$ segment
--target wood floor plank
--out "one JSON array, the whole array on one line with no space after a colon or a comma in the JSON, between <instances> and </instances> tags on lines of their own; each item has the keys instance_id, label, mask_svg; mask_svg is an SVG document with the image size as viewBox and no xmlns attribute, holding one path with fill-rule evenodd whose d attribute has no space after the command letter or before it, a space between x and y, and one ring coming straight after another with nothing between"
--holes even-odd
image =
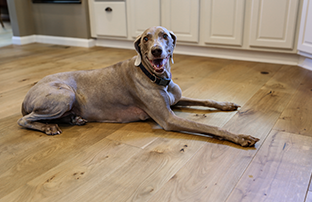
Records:
<instances>
[{"instance_id":1,"label":"wood floor plank","mask_svg":"<svg viewBox=\"0 0 312 202\"><path fill-rule=\"evenodd\" d=\"M16 89L17 88L25 86L25 85L34 84L40 80L44 77L53 74L63 72L80 70L81 66L84 70L100 68L103 66L85 62L80 62L76 61L69 64L61 62L55 62L57 63L52 62L44 64L35 65L30 68L21 68L20 70L12 72L13 73L7 73L1 76L2 81L6 83L8 85L4 86L0 86L0 92L5 92Z\"/></svg>"},{"instance_id":2,"label":"wood floor plank","mask_svg":"<svg viewBox=\"0 0 312 202\"><path fill-rule=\"evenodd\" d=\"M22 58L36 54L44 52L51 49L48 47L52 45L42 44L37 43L35 44L29 44L21 46L17 45L12 45L4 47L1 47L0 52L0 62L1 66L0 69L2 69L3 65L9 62L15 61Z\"/></svg>"},{"instance_id":3,"label":"wood floor plank","mask_svg":"<svg viewBox=\"0 0 312 202\"><path fill-rule=\"evenodd\" d=\"M0 71L0 77L1 81L5 82L7 85L1 87L0 92L9 91L7 90L13 89L22 85L37 81L47 75L60 72L78 70L80 69L76 67L84 67L84 69L90 69L95 66L101 64L97 63L95 64L90 62L78 61L76 60L69 63L62 60L64 58L70 57L70 55L78 55L78 56L91 54L97 51L88 51L88 53L86 49L75 49L71 50L67 50L67 52L58 51L56 50L48 55L44 54L40 57L36 55L31 57L21 59L4 65ZM67 65L68 67L64 66Z\"/></svg>"},{"instance_id":4,"label":"wood floor plank","mask_svg":"<svg viewBox=\"0 0 312 202\"><path fill-rule=\"evenodd\" d=\"M195 57L182 55L178 55L174 57L177 62L175 62L172 66L172 77L173 81L179 85L182 90L183 91L184 91L200 81L210 75L218 71L224 67L225 66L233 62L233 61L229 60L211 59L207 60L207 58L203 57Z\"/></svg>"},{"instance_id":5,"label":"wood floor plank","mask_svg":"<svg viewBox=\"0 0 312 202\"><path fill-rule=\"evenodd\" d=\"M202 146L206 143L202 137L199 137L179 134L179 138L172 138L172 136L168 136L168 138L159 138L137 154L115 172L108 176L101 182L95 185L93 190L86 190L82 187L78 190L72 192L60 200L61 201L75 200L88 201L146 201L190 159L198 150Z\"/></svg>"},{"instance_id":6,"label":"wood floor plank","mask_svg":"<svg viewBox=\"0 0 312 202\"><path fill-rule=\"evenodd\" d=\"M113 172L127 162L127 160L140 151L140 149L126 145L104 138L90 147L85 147L74 156L65 161L53 168L39 175L24 185L2 198L0 201L27 201L31 202L36 201L63 201L62 198L79 188L83 187L86 192L92 191L97 184L106 179L106 176ZM75 201L79 201L79 197L78 199Z\"/></svg>"},{"instance_id":7,"label":"wood floor plank","mask_svg":"<svg viewBox=\"0 0 312 202\"><path fill-rule=\"evenodd\" d=\"M45 75L58 72L100 68L136 56L136 51L101 47L83 48L42 44L30 44L23 46L8 46L0 49L0 105L0 201L128 201L227 201L241 201L252 197L253 201L260 201L266 199L257 191L270 190L266 198L282 200L280 194L286 192L288 199L294 199L310 201L312 188L307 187L311 177L310 120L310 95L312 87L310 71L298 67L180 55L174 55L175 63L172 67L172 79L181 86L184 96L222 101L233 101L243 106L236 112L226 112L198 107L173 109L179 116L207 124L219 126L237 133L249 134L261 138L254 148L243 148L232 143L207 137L164 131L153 121L139 122L127 124L99 123L88 123L84 126L61 125L63 132L60 136L49 137L39 132L20 128L15 121L21 117L20 105L29 88ZM293 191L288 184L295 184ZM261 172L260 168L267 169L266 173ZM285 190L280 187L284 183Z\"/></svg>"},{"instance_id":8,"label":"wood floor plank","mask_svg":"<svg viewBox=\"0 0 312 202\"><path fill-rule=\"evenodd\" d=\"M312 71L305 70L304 72L306 76L302 81L298 89L292 98L289 104L283 112L281 116L274 127L274 129L291 133L306 135L312 137L312 124L311 126L312 119L311 115L312 113L312 109L307 105L312 102Z\"/></svg>"},{"instance_id":9,"label":"wood floor plank","mask_svg":"<svg viewBox=\"0 0 312 202\"><path fill-rule=\"evenodd\" d=\"M10 159L14 159L18 160L19 156L25 152L26 150L33 149L37 147L37 145L41 145L42 142L50 141L50 138L40 138L45 134L37 132L24 129L17 124L17 120L22 116L18 115L13 115L0 119L0 123L7 127L0 127L0 160L1 164L0 171L2 173L15 163L17 163L13 161L11 162L7 161ZM63 130L67 130L64 127Z\"/></svg>"},{"instance_id":10,"label":"wood floor plank","mask_svg":"<svg viewBox=\"0 0 312 202\"><path fill-rule=\"evenodd\" d=\"M12 133L19 133L21 137L17 136L12 139L6 139L6 141L1 143L1 162L0 187L1 193L9 194L32 179L56 166L65 160L73 157L83 150L83 148L88 147L94 144L124 126L123 124L111 124L89 123L82 127L71 127L69 128L63 127L63 134L56 136L48 136L42 133L36 131L17 129L12 131ZM10 135L10 131L4 134L6 135Z\"/></svg>"},{"instance_id":11,"label":"wood floor plank","mask_svg":"<svg viewBox=\"0 0 312 202\"><path fill-rule=\"evenodd\" d=\"M183 92L184 96L201 99L210 99L218 101L230 101L238 104L242 106L281 68L281 65L264 64L254 63L243 63L240 61L234 61L234 62L226 66L219 71L211 75L200 81L195 85ZM222 112L214 109L196 108L201 110L192 111L188 108L176 109L177 115L187 119L215 126L221 127L231 118L237 113L236 111L232 112Z\"/></svg>"},{"instance_id":12,"label":"wood floor plank","mask_svg":"<svg viewBox=\"0 0 312 202\"><path fill-rule=\"evenodd\" d=\"M98 50L97 48L89 48L91 49L77 47L51 46L46 46L42 51L39 46L37 51L24 51L28 53L26 54L21 57L13 55L13 56L5 58L6 59L4 64L1 64L0 73L3 74L11 70L15 70L21 68L21 67L25 68L30 67L37 64L45 64L50 62L54 62L60 60L65 59L69 57L82 55L91 52Z\"/></svg>"},{"instance_id":13,"label":"wood floor plank","mask_svg":"<svg viewBox=\"0 0 312 202\"><path fill-rule=\"evenodd\" d=\"M240 133L254 136L260 138L261 143L269 133L272 128L296 91L302 80L304 76L302 73L302 68L293 66L284 66L252 97L243 107L224 127L226 129L235 133Z\"/></svg>"},{"instance_id":14,"label":"wood floor plank","mask_svg":"<svg viewBox=\"0 0 312 202\"><path fill-rule=\"evenodd\" d=\"M113 140L137 147L142 148L142 149L157 139L157 138L162 136L166 134L167 132L162 129L158 124L151 120L147 120L149 121L141 122L136 122L130 123L125 126L124 127L108 136L106 137L109 139Z\"/></svg>"},{"instance_id":15,"label":"wood floor plank","mask_svg":"<svg viewBox=\"0 0 312 202\"><path fill-rule=\"evenodd\" d=\"M0 92L3 93L10 91L17 88L23 87L26 85L33 84L37 82L42 78L54 72L56 73L54 69L55 65L56 64L48 63L50 64L38 65L34 65L33 67L33 71L26 69L21 68L21 70L19 71L15 71L11 73L2 74L0 79L8 85L2 86L0 88Z\"/></svg>"},{"instance_id":16,"label":"wood floor plank","mask_svg":"<svg viewBox=\"0 0 312 202\"><path fill-rule=\"evenodd\" d=\"M268 139L261 148L249 167L245 172L240 181L227 201L229 202L236 201L243 202L258 201L256 202L265 201L283 202L288 201L304 201L305 195L309 185L309 179L311 175L312 159L312 138L294 134L277 131L272 131L268 137Z\"/></svg>"},{"instance_id":17,"label":"wood floor plank","mask_svg":"<svg viewBox=\"0 0 312 202\"><path fill-rule=\"evenodd\" d=\"M1 103L0 112L0 119L14 115L18 114L21 115L21 108L23 100L26 94L33 84L29 84L13 90L0 93L0 105ZM16 119L15 124L17 121Z\"/></svg>"},{"instance_id":18,"label":"wood floor plank","mask_svg":"<svg viewBox=\"0 0 312 202\"><path fill-rule=\"evenodd\" d=\"M234 95L226 93L222 93L222 89L228 89L233 90L237 93L245 89L247 85L254 85L256 86L254 90L258 90L258 85L263 86L281 67L281 65L263 63L259 63L236 61L234 61L220 69L220 71L214 73L214 74L207 77L199 82L191 88L183 92L185 96L193 97L200 99L207 99L207 95L211 99L216 99L219 97L224 97L224 94L230 98L229 101L236 97ZM203 92L198 95L197 91Z\"/></svg>"},{"instance_id":19,"label":"wood floor plank","mask_svg":"<svg viewBox=\"0 0 312 202\"><path fill-rule=\"evenodd\" d=\"M151 198L148 202L153 202L166 201L170 202L187 201L216 201L221 202L226 200L227 196L227 190L232 190L238 180L241 176L234 174L240 172L240 164L248 164L256 150L254 149L248 149L237 146L227 144L213 138L212 141L206 145L182 168Z\"/></svg>"},{"instance_id":20,"label":"wood floor plank","mask_svg":"<svg viewBox=\"0 0 312 202\"><path fill-rule=\"evenodd\" d=\"M231 192L249 164L259 149L288 102L288 101L300 83L300 75L296 76L296 68L288 66L283 66L267 83L269 84L264 86L242 107L239 113L235 114L223 128L229 129L231 131L240 134L248 134L260 138L260 142L256 144L255 149L246 150L231 143L225 142L228 146L223 145L207 146L203 147L176 175L177 177L173 178L155 195L151 201L187 201L193 199L201 201L225 201ZM191 175L188 171L201 170L204 174L195 171ZM290 86L287 82L290 79L294 80ZM274 92L272 97L270 91ZM210 175L206 169L209 168ZM283 88L279 87L283 84ZM223 161L226 164L222 165ZM210 164L211 161L215 163Z\"/></svg>"},{"instance_id":21,"label":"wood floor plank","mask_svg":"<svg viewBox=\"0 0 312 202\"><path fill-rule=\"evenodd\" d=\"M138 54L133 50L128 50L113 48L96 47L92 52L88 49L86 50L89 50L87 54L75 55L71 56L73 57L67 57L60 60L58 61L63 62L69 63L76 62L85 62L97 64L101 64L103 68L104 67L115 64L121 61L123 61L129 59L133 57ZM109 55L109 57L106 56Z\"/></svg>"}]
</instances>

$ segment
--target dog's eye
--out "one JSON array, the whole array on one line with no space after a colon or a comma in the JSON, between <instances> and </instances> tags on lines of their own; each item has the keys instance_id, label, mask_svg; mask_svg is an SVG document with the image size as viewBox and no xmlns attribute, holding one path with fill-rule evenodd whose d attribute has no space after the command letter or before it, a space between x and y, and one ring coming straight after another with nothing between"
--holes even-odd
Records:
<instances>
[{"instance_id":1,"label":"dog's eye","mask_svg":"<svg viewBox=\"0 0 312 202\"><path fill-rule=\"evenodd\" d=\"M166 35L165 33L163 36L164 39L167 39L168 37L167 33Z\"/></svg>"},{"instance_id":2,"label":"dog's eye","mask_svg":"<svg viewBox=\"0 0 312 202\"><path fill-rule=\"evenodd\" d=\"M144 37L143 39L145 43L146 42L148 41L148 37Z\"/></svg>"}]
</instances>

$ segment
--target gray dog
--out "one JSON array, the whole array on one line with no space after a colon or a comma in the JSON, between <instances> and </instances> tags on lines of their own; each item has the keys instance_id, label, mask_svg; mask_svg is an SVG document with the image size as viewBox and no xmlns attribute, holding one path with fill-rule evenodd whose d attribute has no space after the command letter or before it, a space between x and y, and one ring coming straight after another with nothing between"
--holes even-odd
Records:
<instances>
[{"instance_id":1,"label":"gray dog","mask_svg":"<svg viewBox=\"0 0 312 202\"><path fill-rule=\"evenodd\" d=\"M52 120L65 120L71 124L82 125L88 121L107 122L131 122L151 118L166 130L191 132L212 135L220 139L224 139L238 144L242 146L253 146L259 139L250 136L234 134L220 128L198 123L178 117L173 112L170 107L173 106L200 106L211 107L223 110L236 110L239 106L230 102L218 102L211 100L201 100L182 97L182 93L180 87L171 80L170 63L176 43L176 37L173 33L162 27L152 27L143 32L135 41L134 45L138 55L128 60L121 62L109 67L95 70L60 73L48 76L42 79L34 86L28 92L22 105L22 111L23 117L17 121L19 125L27 128L41 131L49 135L61 134L61 131L57 124L47 123L43 123Z\"/></svg>"}]
</instances>

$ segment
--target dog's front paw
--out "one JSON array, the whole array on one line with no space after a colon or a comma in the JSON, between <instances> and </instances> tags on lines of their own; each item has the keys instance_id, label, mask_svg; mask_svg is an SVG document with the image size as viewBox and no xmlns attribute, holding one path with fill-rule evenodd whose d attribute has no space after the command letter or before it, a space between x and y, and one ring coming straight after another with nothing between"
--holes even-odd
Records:
<instances>
[{"instance_id":1,"label":"dog's front paw","mask_svg":"<svg viewBox=\"0 0 312 202\"><path fill-rule=\"evenodd\" d=\"M237 143L244 147L250 147L255 145L255 143L259 141L259 139L251 136L249 135L238 135L238 141Z\"/></svg>"},{"instance_id":2,"label":"dog's front paw","mask_svg":"<svg viewBox=\"0 0 312 202\"><path fill-rule=\"evenodd\" d=\"M223 111L234 111L236 110L241 106L231 102L222 102L221 105L220 109Z\"/></svg>"},{"instance_id":3,"label":"dog's front paw","mask_svg":"<svg viewBox=\"0 0 312 202\"><path fill-rule=\"evenodd\" d=\"M58 135L62 133L62 132L58 125L56 124L47 124L43 127L45 128L42 128L42 131L46 133L44 134L51 135Z\"/></svg>"}]
</instances>

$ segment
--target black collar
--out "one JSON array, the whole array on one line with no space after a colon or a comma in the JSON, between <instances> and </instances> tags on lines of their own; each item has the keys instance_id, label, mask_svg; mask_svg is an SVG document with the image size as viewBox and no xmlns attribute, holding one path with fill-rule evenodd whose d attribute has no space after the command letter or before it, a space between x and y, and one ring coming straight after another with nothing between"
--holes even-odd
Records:
<instances>
[{"instance_id":1,"label":"black collar","mask_svg":"<svg viewBox=\"0 0 312 202\"><path fill-rule=\"evenodd\" d=\"M157 84L162 86L166 86L169 85L169 84L171 80L171 78L168 79L164 78L157 77L156 75L150 73L142 64L141 62L139 66L140 68L147 77L150 78L151 81Z\"/></svg>"}]
</instances>

